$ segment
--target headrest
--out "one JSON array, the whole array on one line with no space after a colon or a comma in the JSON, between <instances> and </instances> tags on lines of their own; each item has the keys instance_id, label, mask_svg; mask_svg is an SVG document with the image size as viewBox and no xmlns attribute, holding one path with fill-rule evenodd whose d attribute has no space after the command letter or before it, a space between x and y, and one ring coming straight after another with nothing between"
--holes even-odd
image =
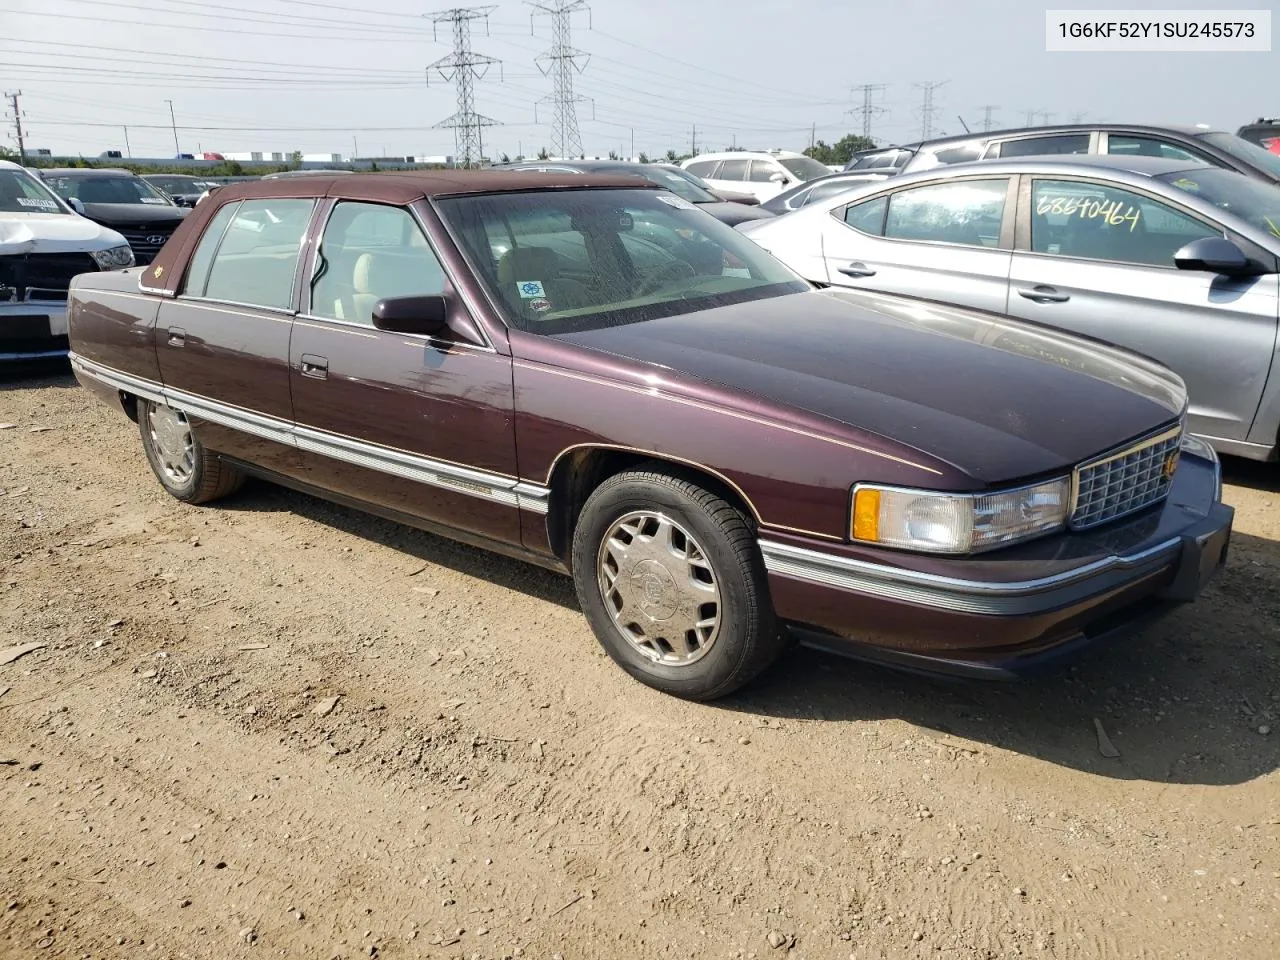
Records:
<instances>
[{"instance_id":1,"label":"headrest","mask_svg":"<svg viewBox=\"0 0 1280 960\"><path fill-rule=\"evenodd\" d=\"M500 283L507 284L529 281L546 281L556 278L559 274L559 256L549 247L517 247L504 254L498 265L498 279Z\"/></svg>"}]
</instances>

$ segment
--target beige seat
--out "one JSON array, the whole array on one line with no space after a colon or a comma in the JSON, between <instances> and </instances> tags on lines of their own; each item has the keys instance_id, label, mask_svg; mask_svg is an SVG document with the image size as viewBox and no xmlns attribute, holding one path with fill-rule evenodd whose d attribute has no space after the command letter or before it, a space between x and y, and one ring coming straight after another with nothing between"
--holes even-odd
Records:
<instances>
[{"instance_id":1,"label":"beige seat","mask_svg":"<svg viewBox=\"0 0 1280 960\"><path fill-rule=\"evenodd\" d=\"M560 258L550 247L516 247L504 254L497 266L497 278L501 296L514 309L524 317L535 320L542 319L547 312L574 309L592 305L592 300L585 287L579 282L561 276ZM522 296L518 285L528 282L541 283L544 295L541 299ZM531 306L540 299L550 304L549 310L538 310Z\"/></svg>"},{"instance_id":2,"label":"beige seat","mask_svg":"<svg viewBox=\"0 0 1280 960\"><path fill-rule=\"evenodd\" d=\"M371 325L373 310L379 300L391 297L438 294L444 290L445 284L444 274L426 247L423 253L408 254L397 251L363 253L356 259L352 273L352 293L347 297L339 297L334 305L335 312L340 319Z\"/></svg>"}]
</instances>

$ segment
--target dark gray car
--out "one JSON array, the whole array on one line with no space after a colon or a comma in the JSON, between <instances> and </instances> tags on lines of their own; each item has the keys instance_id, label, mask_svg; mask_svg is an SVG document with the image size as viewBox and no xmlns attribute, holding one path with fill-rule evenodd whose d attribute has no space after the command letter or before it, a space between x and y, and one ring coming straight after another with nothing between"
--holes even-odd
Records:
<instances>
[{"instance_id":1,"label":"dark gray car","mask_svg":"<svg viewBox=\"0 0 1280 960\"><path fill-rule=\"evenodd\" d=\"M1280 414L1280 364L1275 364L1280 315L1280 187L1211 166L1140 157L1064 157L973 163L900 176L741 230L811 281L835 286L902 294L1012 315L1128 347L1172 367L1190 390L1189 427L1223 452L1261 460L1276 459Z\"/></svg>"}]
</instances>

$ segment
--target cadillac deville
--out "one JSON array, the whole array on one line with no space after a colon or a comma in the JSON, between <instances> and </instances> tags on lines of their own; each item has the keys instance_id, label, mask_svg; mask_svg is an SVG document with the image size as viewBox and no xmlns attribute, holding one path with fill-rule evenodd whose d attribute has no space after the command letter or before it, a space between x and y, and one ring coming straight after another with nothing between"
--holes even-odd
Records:
<instances>
[{"instance_id":1,"label":"cadillac deville","mask_svg":"<svg viewBox=\"0 0 1280 960\"><path fill-rule=\"evenodd\" d=\"M736 232L673 194L635 178L453 172L298 178L224 187L195 209L147 268L79 276L70 295L71 358L79 382L138 423L143 451L161 485L178 500L199 504L232 494L249 474L569 573L594 634L616 663L642 682L684 698L710 699L732 692L775 661L790 638L911 668L1004 677L1190 602L1225 560L1232 521L1213 450L1184 431L1187 391L1175 374L1136 354L1004 317L887 295L816 290Z\"/></svg>"}]
</instances>

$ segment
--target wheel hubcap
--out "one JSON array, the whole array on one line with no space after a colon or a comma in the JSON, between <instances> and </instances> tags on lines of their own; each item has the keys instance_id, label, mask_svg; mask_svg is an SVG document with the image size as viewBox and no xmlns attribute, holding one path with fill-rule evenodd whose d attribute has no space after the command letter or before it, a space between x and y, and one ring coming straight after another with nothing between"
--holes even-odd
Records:
<instances>
[{"instance_id":1,"label":"wheel hubcap","mask_svg":"<svg viewBox=\"0 0 1280 960\"><path fill-rule=\"evenodd\" d=\"M700 544L679 524L661 513L635 510L614 522L602 541L598 557L598 580L602 596L616 627L635 650L653 662L682 667L696 662L707 654L717 639L721 623L721 599L717 576Z\"/></svg>"},{"instance_id":2,"label":"wheel hubcap","mask_svg":"<svg viewBox=\"0 0 1280 960\"><path fill-rule=\"evenodd\" d=\"M152 445L165 475L173 484L180 485L185 484L191 479L194 469L194 444L187 419L182 412L163 405L153 405L149 411L149 426Z\"/></svg>"}]
</instances>

